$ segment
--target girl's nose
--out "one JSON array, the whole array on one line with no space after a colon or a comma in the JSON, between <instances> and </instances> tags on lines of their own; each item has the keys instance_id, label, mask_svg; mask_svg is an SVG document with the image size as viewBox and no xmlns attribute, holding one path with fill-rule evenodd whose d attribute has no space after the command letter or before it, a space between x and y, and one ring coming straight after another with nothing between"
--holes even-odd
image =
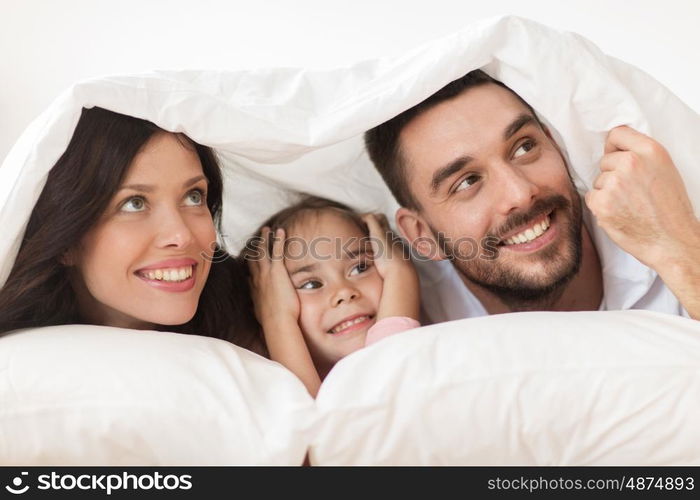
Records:
<instances>
[{"instance_id":1,"label":"girl's nose","mask_svg":"<svg viewBox=\"0 0 700 500\"><path fill-rule=\"evenodd\" d=\"M343 285L336 291L333 297L333 306L337 306L344 302L347 303L354 301L360 297L360 292L355 288L351 286Z\"/></svg>"}]
</instances>

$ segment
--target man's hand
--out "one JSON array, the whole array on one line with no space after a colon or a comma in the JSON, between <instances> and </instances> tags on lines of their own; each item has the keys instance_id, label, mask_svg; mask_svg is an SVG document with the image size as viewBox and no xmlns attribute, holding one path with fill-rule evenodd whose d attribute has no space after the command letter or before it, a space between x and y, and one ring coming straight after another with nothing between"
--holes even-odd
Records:
<instances>
[{"instance_id":1,"label":"man's hand","mask_svg":"<svg viewBox=\"0 0 700 500\"><path fill-rule=\"evenodd\" d=\"M683 182L668 153L661 145L649 137L626 126L620 126L610 131L605 146L605 153L600 163L601 173L595 181L593 187L585 196L586 202L599 224L615 243L642 262L658 271L666 261L682 257L688 253L688 244L700 240L699 223L695 216Z\"/></svg>"},{"instance_id":2,"label":"man's hand","mask_svg":"<svg viewBox=\"0 0 700 500\"><path fill-rule=\"evenodd\" d=\"M601 173L594 182L593 189L586 194L585 200L600 226L616 244L642 262L656 271L693 318L700 319L700 223L694 214L692 206L683 182L667 151L658 143L649 137L626 126L620 126L610 132L606 141L604 155L600 162Z\"/></svg>"}]
</instances>

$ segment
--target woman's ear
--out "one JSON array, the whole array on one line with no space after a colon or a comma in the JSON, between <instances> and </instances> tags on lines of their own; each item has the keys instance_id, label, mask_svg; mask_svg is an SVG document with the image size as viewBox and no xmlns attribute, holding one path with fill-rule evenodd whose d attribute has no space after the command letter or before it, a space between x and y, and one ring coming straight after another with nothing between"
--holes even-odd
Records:
<instances>
[{"instance_id":1,"label":"woman's ear","mask_svg":"<svg viewBox=\"0 0 700 500\"><path fill-rule=\"evenodd\" d=\"M402 207L397 210L395 215L396 225L401 234L418 253L423 258L437 261L447 259L440 246L428 223L417 213L413 210Z\"/></svg>"},{"instance_id":2,"label":"woman's ear","mask_svg":"<svg viewBox=\"0 0 700 500\"><path fill-rule=\"evenodd\" d=\"M67 267L72 267L76 265L77 259L77 253L75 248L70 248L60 255L58 261L63 265Z\"/></svg>"}]
</instances>

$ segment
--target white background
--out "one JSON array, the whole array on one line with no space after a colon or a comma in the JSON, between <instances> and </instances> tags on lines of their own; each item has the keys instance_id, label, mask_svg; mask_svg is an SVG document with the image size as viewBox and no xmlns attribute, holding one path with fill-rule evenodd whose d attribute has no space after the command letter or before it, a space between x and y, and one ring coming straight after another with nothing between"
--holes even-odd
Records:
<instances>
[{"instance_id":1,"label":"white background","mask_svg":"<svg viewBox=\"0 0 700 500\"><path fill-rule=\"evenodd\" d=\"M580 33L598 45L604 52L641 67L672 90L697 111L700 107L700 2L693 0L356 0L59 0L0 0L0 159L5 156L24 128L63 90L79 79L103 75L139 72L154 69L234 69L270 66L302 66L324 68L347 65L357 60L395 54L426 41L457 30L475 20L502 14L513 14L528 17L558 29Z\"/></svg>"}]
</instances>

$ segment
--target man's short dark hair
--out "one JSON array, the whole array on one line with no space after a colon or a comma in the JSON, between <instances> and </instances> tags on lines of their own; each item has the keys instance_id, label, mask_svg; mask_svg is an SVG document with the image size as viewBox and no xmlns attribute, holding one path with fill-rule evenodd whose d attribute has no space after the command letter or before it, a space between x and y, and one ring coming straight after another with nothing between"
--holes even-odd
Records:
<instances>
[{"instance_id":1,"label":"man's short dark hair","mask_svg":"<svg viewBox=\"0 0 700 500\"><path fill-rule=\"evenodd\" d=\"M410 190L406 177L406 165L400 149L399 138L401 132L408 123L419 115L438 104L459 95L468 89L487 84L496 84L511 92L522 101L537 119L534 110L514 92L501 82L492 78L483 71L477 69L450 83L423 101L385 122L367 131L364 137L367 150L370 158L399 204L403 207L419 211L420 206Z\"/></svg>"}]
</instances>

